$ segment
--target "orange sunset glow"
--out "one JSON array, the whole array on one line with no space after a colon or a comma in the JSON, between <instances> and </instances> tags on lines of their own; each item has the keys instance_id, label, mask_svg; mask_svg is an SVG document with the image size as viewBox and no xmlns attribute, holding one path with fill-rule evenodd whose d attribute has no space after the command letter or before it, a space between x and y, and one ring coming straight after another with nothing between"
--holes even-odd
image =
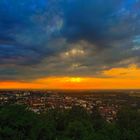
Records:
<instances>
[{"instance_id":1,"label":"orange sunset glow","mask_svg":"<svg viewBox=\"0 0 140 140\"><path fill-rule=\"evenodd\" d=\"M28 82L9 81L5 82L1 81L0 84L0 88L3 89L9 88L10 89L22 88L25 89L125 89L123 88L130 89L134 88L138 89L140 86L140 69L135 65L131 65L130 67L126 68L115 68L107 71L103 71L103 78L85 77L47 77L38 79Z\"/></svg>"}]
</instances>

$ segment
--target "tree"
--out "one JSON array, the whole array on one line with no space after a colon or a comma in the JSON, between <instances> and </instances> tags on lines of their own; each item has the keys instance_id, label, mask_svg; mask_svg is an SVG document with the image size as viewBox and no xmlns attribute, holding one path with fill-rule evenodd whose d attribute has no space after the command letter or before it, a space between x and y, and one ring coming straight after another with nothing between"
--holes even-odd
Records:
<instances>
[{"instance_id":1,"label":"tree","mask_svg":"<svg viewBox=\"0 0 140 140\"><path fill-rule=\"evenodd\" d=\"M28 139L30 136L33 127L35 126L37 121L38 121L37 116L37 115L32 112L28 110L27 110L25 106L13 105L9 106L7 106L3 107L0 111L0 136L5 140L21 140Z\"/></svg>"},{"instance_id":2,"label":"tree","mask_svg":"<svg viewBox=\"0 0 140 140\"><path fill-rule=\"evenodd\" d=\"M78 120L71 122L69 122L69 124L66 130L65 135L72 140L83 140L89 136L93 131L91 125L87 123L89 122L84 121L86 122L76 121Z\"/></svg>"},{"instance_id":3,"label":"tree","mask_svg":"<svg viewBox=\"0 0 140 140\"><path fill-rule=\"evenodd\" d=\"M91 116L93 127L96 131L97 131L103 128L106 122L105 121L102 117L97 107L95 107L97 106L93 107L92 111Z\"/></svg>"},{"instance_id":4,"label":"tree","mask_svg":"<svg viewBox=\"0 0 140 140\"><path fill-rule=\"evenodd\" d=\"M123 108L118 112L117 119L117 124L122 133L122 140L139 140L140 138L139 131L140 133L140 112L137 111L139 110L132 108L125 107Z\"/></svg>"}]
</instances>

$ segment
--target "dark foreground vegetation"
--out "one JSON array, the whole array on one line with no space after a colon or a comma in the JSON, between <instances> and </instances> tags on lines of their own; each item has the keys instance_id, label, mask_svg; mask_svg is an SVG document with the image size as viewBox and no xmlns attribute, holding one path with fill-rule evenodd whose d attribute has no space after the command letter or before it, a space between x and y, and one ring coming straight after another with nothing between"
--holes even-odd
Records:
<instances>
[{"instance_id":1,"label":"dark foreground vegetation","mask_svg":"<svg viewBox=\"0 0 140 140\"><path fill-rule=\"evenodd\" d=\"M58 110L60 109L50 110L43 114L38 115L28 110L26 107L22 106L13 105L11 106L5 106L0 108L0 140L140 140L140 112L134 109L128 108L121 109L118 114L118 119L113 123L107 123L99 114L97 109L94 109L93 113L89 114L82 108L78 107L74 107L70 110Z\"/></svg>"}]
</instances>

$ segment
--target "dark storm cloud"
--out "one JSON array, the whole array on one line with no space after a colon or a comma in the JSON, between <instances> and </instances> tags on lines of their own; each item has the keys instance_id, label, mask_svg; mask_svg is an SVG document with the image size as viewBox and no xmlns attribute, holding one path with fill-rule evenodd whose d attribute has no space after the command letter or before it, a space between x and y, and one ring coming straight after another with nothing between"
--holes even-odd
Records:
<instances>
[{"instance_id":1,"label":"dark storm cloud","mask_svg":"<svg viewBox=\"0 0 140 140\"><path fill-rule=\"evenodd\" d=\"M48 15L45 13L48 12L49 16L52 16L49 10L47 12L47 7L48 3L46 0L42 0L38 2L33 0L25 1L24 0L18 1L13 0L9 1L2 0L0 3L0 55L1 61L0 63L8 63L8 61L12 63L13 59L13 63L22 64L32 64L40 62L44 57L51 55L56 52L51 47L47 47L48 41L48 40L50 36L48 34L52 31L47 31L47 25L49 25ZM43 21L42 22L41 24L41 17Z\"/></svg>"},{"instance_id":2,"label":"dark storm cloud","mask_svg":"<svg viewBox=\"0 0 140 140\"><path fill-rule=\"evenodd\" d=\"M105 40L106 38L105 39L106 32L108 32L110 21L113 18L110 18L117 9L118 11L118 7L119 7L121 2L119 1L114 1L110 0L106 1L100 1L102 0L96 1L90 0L87 2L84 0L76 0L78 1L73 0L71 1L66 1L64 12L65 22L64 35L66 35L70 40L85 39L92 42L100 40L101 41ZM115 19L114 22L110 24L115 24Z\"/></svg>"},{"instance_id":3,"label":"dark storm cloud","mask_svg":"<svg viewBox=\"0 0 140 140\"><path fill-rule=\"evenodd\" d=\"M15 79L23 80L52 75L76 75L95 76L103 70L115 67L120 67L127 66L132 63L139 64L140 46L140 0L61 0L41 0L37 1L33 0L22 0L18 1L14 0L1 0L0 3L0 80Z\"/></svg>"},{"instance_id":4,"label":"dark storm cloud","mask_svg":"<svg viewBox=\"0 0 140 140\"><path fill-rule=\"evenodd\" d=\"M81 40L86 40L93 43L97 43L98 47L102 47L108 45L110 41L118 40L131 37L134 33L138 31L139 34L139 30L135 30L134 28L138 28L138 20L139 16L138 14L140 11L134 11L136 10L131 7L135 7L136 3L136 1L124 0L110 0L106 1L104 0L100 0L96 1L90 0L88 2L84 0L70 0L65 2L64 11L65 25L63 30L64 36L68 38L68 40L73 41ZM137 17L132 17L136 14L137 12ZM114 29L115 30L116 27L116 31L111 31Z\"/></svg>"}]
</instances>

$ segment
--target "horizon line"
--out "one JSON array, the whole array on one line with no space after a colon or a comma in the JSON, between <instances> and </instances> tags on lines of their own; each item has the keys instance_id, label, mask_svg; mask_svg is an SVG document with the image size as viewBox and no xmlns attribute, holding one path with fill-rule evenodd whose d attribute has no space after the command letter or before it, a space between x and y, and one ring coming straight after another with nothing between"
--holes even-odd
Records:
<instances>
[{"instance_id":1,"label":"horizon line","mask_svg":"<svg viewBox=\"0 0 140 140\"><path fill-rule=\"evenodd\" d=\"M32 88L0 88L0 90L76 90L74 91L82 90L86 90L84 91L91 90L140 90L140 88L118 88L110 89L112 88L98 89L54 89L40 88L36 88L38 89Z\"/></svg>"}]
</instances>

